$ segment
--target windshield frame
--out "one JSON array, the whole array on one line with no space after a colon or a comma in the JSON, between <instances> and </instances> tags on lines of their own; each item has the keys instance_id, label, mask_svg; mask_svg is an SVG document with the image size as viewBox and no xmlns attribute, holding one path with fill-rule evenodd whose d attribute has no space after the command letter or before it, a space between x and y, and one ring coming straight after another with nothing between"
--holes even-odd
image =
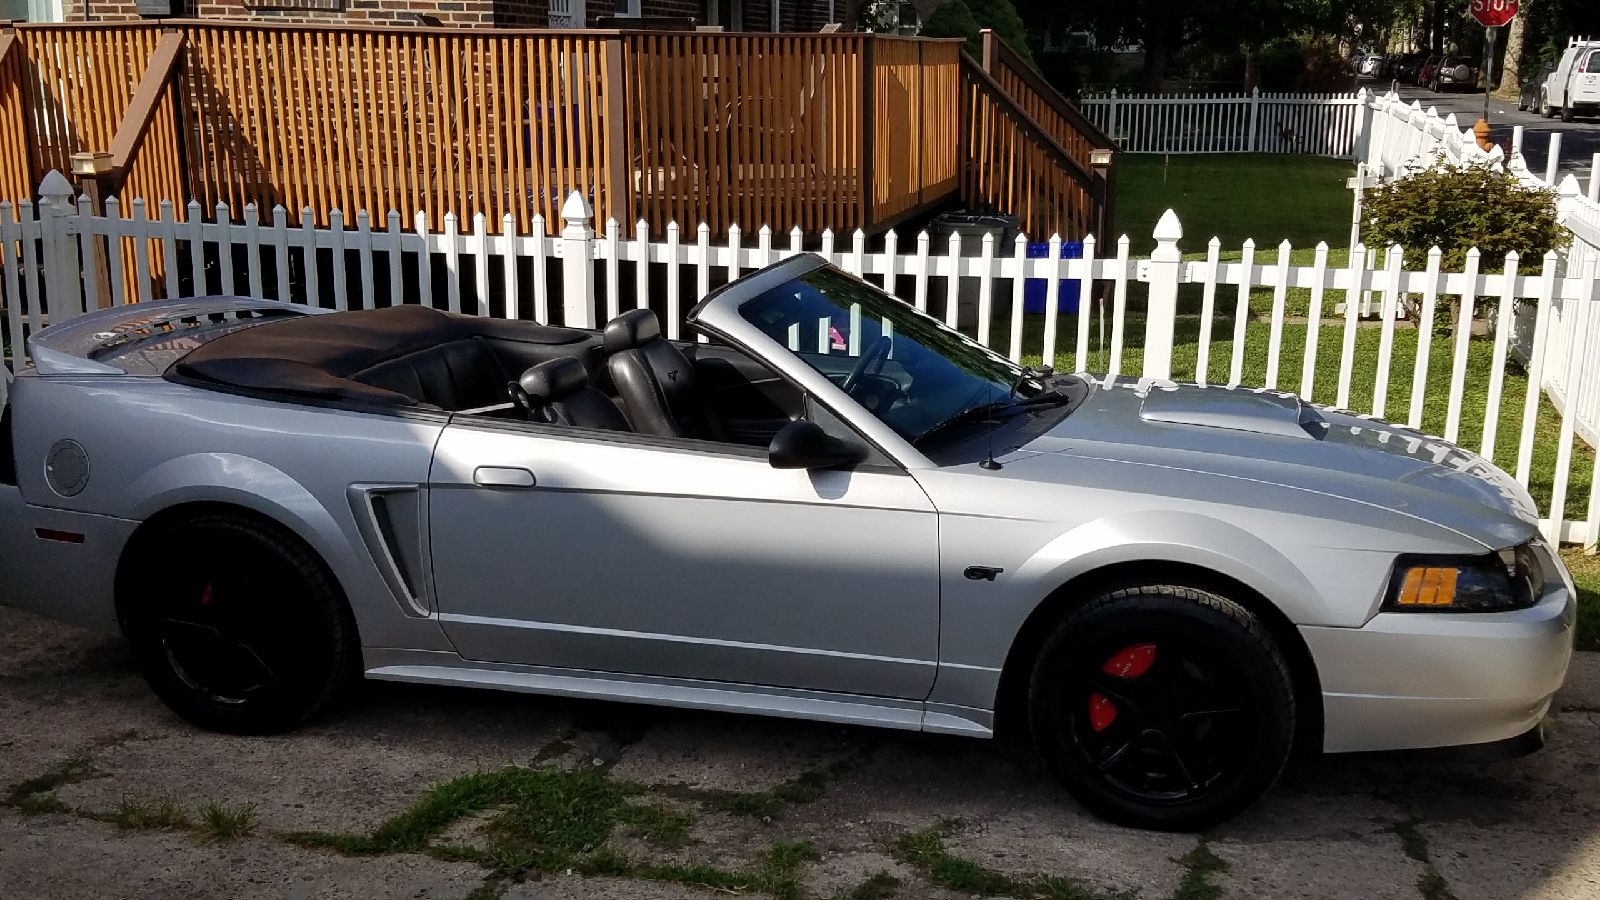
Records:
<instances>
[{"instance_id":1,"label":"windshield frame","mask_svg":"<svg viewBox=\"0 0 1600 900\"><path fill-rule=\"evenodd\" d=\"M836 414L905 469L935 469L950 465L949 460L936 461L845 392L842 388L795 353L744 317L740 308L784 284L825 268L857 279L814 254L803 253L713 291L690 310L685 320L691 327L741 349L771 366ZM1020 375L1023 368L962 334L962 338L1004 364L1010 372ZM949 328L942 321L906 303L907 312L928 318L944 330ZM892 298L897 304L906 302L863 280L868 289Z\"/></svg>"}]
</instances>

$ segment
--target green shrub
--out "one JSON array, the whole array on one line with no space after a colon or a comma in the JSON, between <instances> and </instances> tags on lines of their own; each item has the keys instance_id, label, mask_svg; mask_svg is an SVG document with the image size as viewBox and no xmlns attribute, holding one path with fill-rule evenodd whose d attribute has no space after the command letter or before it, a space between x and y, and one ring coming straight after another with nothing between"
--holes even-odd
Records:
<instances>
[{"instance_id":1,"label":"green shrub","mask_svg":"<svg viewBox=\"0 0 1600 900\"><path fill-rule=\"evenodd\" d=\"M1510 174L1479 163L1463 167L1430 169L1385 184L1366 194L1362 239L1367 246L1382 248L1397 244L1405 248L1405 266L1412 269L1424 268L1430 248L1440 247L1444 271L1462 271L1468 249L1477 246L1481 255L1480 271L1502 271L1505 254L1514 250L1520 254L1519 272L1539 271L1544 253L1565 246L1566 233L1556 220L1556 192L1523 184Z\"/></svg>"},{"instance_id":2,"label":"green shrub","mask_svg":"<svg viewBox=\"0 0 1600 900\"><path fill-rule=\"evenodd\" d=\"M940 6L924 21L920 34L927 37L959 37L965 39L967 52L980 59L982 54L981 28L993 29L1023 60L1032 60L1025 27L1016 9L1009 0L950 0Z\"/></svg>"}]
</instances>

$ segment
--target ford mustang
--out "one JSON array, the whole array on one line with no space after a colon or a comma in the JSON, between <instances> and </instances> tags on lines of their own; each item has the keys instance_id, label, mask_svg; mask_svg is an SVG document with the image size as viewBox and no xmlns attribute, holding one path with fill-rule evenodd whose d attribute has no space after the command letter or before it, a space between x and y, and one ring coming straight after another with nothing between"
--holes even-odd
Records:
<instances>
[{"instance_id":1,"label":"ford mustang","mask_svg":"<svg viewBox=\"0 0 1600 900\"><path fill-rule=\"evenodd\" d=\"M706 342L669 341L650 309L629 310L597 331L460 315L412 305L342 313L237 297L175 300L102 310L44 329L28 342L32 365L12 378L0 431L0 601L125 638L153 691L179 715L205 728L244 733L284 731L325 710L355 678L482 687L990 737L1002 730L1029 737L1071 794L1097 815L1159 829L1199 829L1238 813L1264 794L1296 749L1342 752L1473 746L1494 752L1530 750L1571 657L1575 592L1560 559L1540 537L1528 493L1485 460L1433 437L1269 391L1066 374L1020 366L819 258L799 255L710 294L686 318Z\"/></svg>"}]
</instances>

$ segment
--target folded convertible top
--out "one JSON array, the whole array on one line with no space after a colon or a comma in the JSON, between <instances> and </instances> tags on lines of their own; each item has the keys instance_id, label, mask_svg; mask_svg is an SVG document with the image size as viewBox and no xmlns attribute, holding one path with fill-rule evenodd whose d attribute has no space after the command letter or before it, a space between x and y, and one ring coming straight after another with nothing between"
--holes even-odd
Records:
<instances>
[{"instance_id":1,"label":"folded convertible top","mask_svg":"<svg viewBox=\"0 0 1600 900\"><path fill-rule=\"evenodd\" d=\"M477 336L550 345L577 343L592 337L581 331L451 313L412 304L386 308L303 316L267 322L217 337L180 359L170 372L182 377L238 389L397 406L417 405L417 401L403 394L367 385L351 377L389 360L446 343Z\"/></svg>"}]
</instances>

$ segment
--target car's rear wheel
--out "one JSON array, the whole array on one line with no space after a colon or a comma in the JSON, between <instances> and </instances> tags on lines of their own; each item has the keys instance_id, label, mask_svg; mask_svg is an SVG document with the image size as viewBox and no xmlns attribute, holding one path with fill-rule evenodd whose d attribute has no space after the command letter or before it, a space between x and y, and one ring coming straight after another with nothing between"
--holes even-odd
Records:
<instances>
[{"instance_id":1,"label":"car's rear wheel","mask_svg":"<svg viewBox=\"0 0 1600 900\"><path fill-rule=\"evenodd\" d=\"M1036 661L1030 685L1029 710L1035 741L1048 765L1076 799L1096 815L1120 824L1171 831L1200 830L1232 817L1255 802L1274 782L1291 754L1295 724L1295 699L1288 665L1267 630L1246 609L1220 595L1181 586L1147 585L1112 591L1072 610L1048 637Z\"/></svg>"},{"instance_id":2,"label":"car's rear wheel","mask_svg":"<svg viewBox=\"0 0 1600 900\"><path fill-rule=\"evenodd\" d=\"M1568 123L1573 122L1576 114L1575 108L1569 103L1561 108L1560 113L1561 122Z\"/></svg>"},{"instance_id":3,"label":"car's rear wheel","mask_svg":"<svg viewBox=\"0 0 1600 900\"><path fill-rule=\"evenodd\" d=\"M119 606L122 625L141 670L156 694L179 715L201 727L222 732L249 734L275 733L295 727L331 703L354 674L360 656L354 623L332 574L312 549L283 529L238 514L203 515L162 530L159 537L160 555L146 554L123 583Z\"/></svg>"}]
</instances>

